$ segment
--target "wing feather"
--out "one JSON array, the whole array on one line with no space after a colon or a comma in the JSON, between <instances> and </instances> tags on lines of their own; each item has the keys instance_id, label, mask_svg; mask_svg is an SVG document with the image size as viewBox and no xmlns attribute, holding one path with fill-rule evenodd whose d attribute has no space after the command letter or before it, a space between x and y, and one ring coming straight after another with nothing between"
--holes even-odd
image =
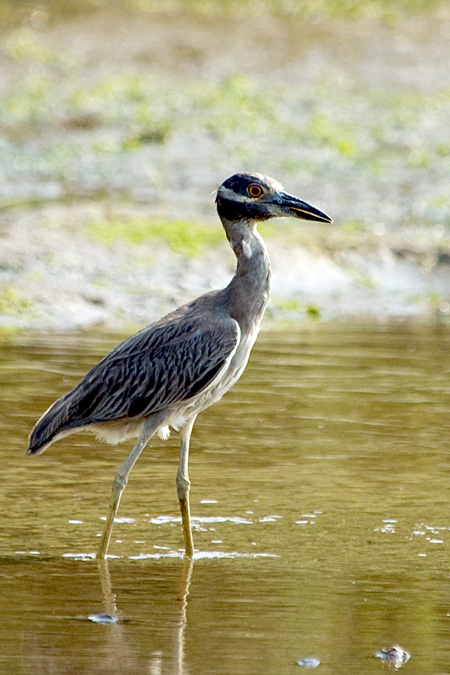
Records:
<instances>
[{"instance_id":1,"label":"wing feather","mask_svg":"<svg viewBox=\"0 0 450 675\"><path fill-rule=\"evenodd\" d=\"M192 397L206 388L219 372L238 344L240 332L237 322L229 316L217 316L196 311L193 302L131 337L116 348L94 367L70 392L54 403L38 422L30 435L30 453L36 452L60 432L78 427L123 419L148 416Z\"/></svg>"}]
</instances>

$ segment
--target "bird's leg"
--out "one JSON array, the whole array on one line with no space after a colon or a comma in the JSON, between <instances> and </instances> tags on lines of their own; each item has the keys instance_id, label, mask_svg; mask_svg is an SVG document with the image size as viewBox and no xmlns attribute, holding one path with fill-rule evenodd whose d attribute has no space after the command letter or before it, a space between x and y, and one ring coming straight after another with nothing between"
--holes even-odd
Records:
<instances>
[{"instance_id":1,"label":"bird's leg","mask_svg":"<svg viewBox=\"0 0 450 675\"><path fill-rule=\"evenodd\" d=\"M126 486L130 472L142 451L147 443L154 434L160 424L161 420L153 418L149 418L145 423L137 441L131 452L116 474L113 483L108 515L97 554L97 559L104 559L107 553L115 518L119 505L122 494Z\"/></svg>"},{"instance_id":2,"label":"bird's leg","mask_svg":"<svg viewBox=\"0 0 450 675\"><path fill-rule=\"evenodd\" d=\"M188 473L188 462L190 438L192 430L196 417L194 415L181 430L181 444L180 457L176 480L177 492L179 500L182 520L182 524L185 544L185 555L192 558L194 553L194 549L190 516L189 496L190 484Z\"/></svg>"}]
</instances>

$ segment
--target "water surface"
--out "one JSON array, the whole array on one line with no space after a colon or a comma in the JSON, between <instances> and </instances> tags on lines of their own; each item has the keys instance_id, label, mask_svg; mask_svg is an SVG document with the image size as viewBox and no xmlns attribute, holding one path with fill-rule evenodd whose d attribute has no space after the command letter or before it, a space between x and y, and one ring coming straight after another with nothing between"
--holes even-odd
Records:
<instances>
[{"instance_id":1,"label":"water surface","mask_svg":"<svg viewBox=\"0 0 450 675\"><path fill-rule=\"evenodd\" d=\"M448 436L450 403L449 328L441 325L423 326L405 322L386 325L312 324L261 334L242 381L218 404L200 416L193 431L190 470L196 558L192 567L182 561L183 543L174 481L178 456L178 436L149 445L135 467L122 500L106 567L92 560L107 507L113 474L130 448L99 445L89 434L66 438L38 458L25 457L27 433L38 416L119 340L118 336L85 334L26 335L3 341L0 349L1 411L3 445L0 547L0 603L1 672L34 673L278 673L304 672L296 661L311 656L321 661L317 673L376 673L385 667L373 654L398 642L412 654L404 668L410 673L450 673L450 614L449 559L450 540ZM120 620L110 625L95 624L87 617L106 611Z\"/></svg>"}]
</instances>

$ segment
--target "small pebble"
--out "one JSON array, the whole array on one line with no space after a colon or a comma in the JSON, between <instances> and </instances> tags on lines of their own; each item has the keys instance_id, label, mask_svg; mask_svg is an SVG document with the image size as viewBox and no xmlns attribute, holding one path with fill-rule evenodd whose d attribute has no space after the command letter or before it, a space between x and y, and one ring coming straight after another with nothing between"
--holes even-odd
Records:
<instances>
[{"instance_id":1,"label":"small pebble","mask_svg":"<svg viewBox=\"0 0 450 675\"><path fill-rule=\"evenodd\" d=\"M320 664L320 660L314 657L306 657L297 661L297 664L302 667L309 668L314 668L316 667Z\"/></svg>"},{"instance_id":2,"label":"small pebble","mask_svg":"<svg viewBox=\"0 0 450 675\"><path fill-rule=\"evenodd\" d=\"M399 668L409 660L411 655L403 648L399 645L394 645L388 649L382 649L374 655L379 658L386 662L394 668L397 669Z\"/></svg>"},{"instance_id":3,"label":"small pebble","mask_svg":"<svg viewBox=\"0 0 450 675\"><path fill-rule=\"evenodd\" d=\"M92 622L103 624L110 624L115 623L119 620L115 617L109 614L103 613L101 614L93 614L88 617Z\"/></svg>"}]
</instances>

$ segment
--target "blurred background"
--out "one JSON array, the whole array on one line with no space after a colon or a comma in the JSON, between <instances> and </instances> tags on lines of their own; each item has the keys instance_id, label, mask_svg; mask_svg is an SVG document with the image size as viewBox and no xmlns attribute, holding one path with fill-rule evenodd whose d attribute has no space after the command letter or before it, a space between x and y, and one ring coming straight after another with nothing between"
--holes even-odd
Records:
<instances>
[{"instance_id":1,"label":"blurred background","mask_svg":"<svg viewBox=\"0 0 450 675\"><path fill-rule=\"evenodd\" d=\"M450 10L447 3L428 0L342 2L338 0L169 0L37 2L2 0L0 11L0 316L3 326L70 328L101 322L108 324L142 323L207 289L224 284L235 264L215 215L214 191L225 178L239 170L259 171L280 180L286 189L328 211L336 222L332 227L277 222L262 228L274 265L274 295L269 312L273 319L347 315L448 317L450 305L450 239L448 205L450 90L448 59L450 44Z\"/></svg>"},{"instance_id":2,"label":"blurred background","mask_svg":"<svg viewBox=\"0 0 450 675\"><path fill-rule=\"evenodd\" d=\"M409 675L449 673L450 547L448 438L450 426L450 221L448 213L450 160L450 9L447 1L419 0L69 0L0 0L0 421L2 481L0 492L0 673L106 673L288 675L320 660L320 675L379 673L384 664L397 670L406 660L388 663L373 656L397 643L410 654ZM107 565L93 563L114 476L130 448L98 445L92 437L74 434L35 459L26 457L27 435L40 414L124 336L202 292L228 283L235 262L214 209L215 190L225 178L244 169L276 177L288 190L329 213L336 222L328 226L284 219L261 226L273 264L273 295L245 375L221 403L200 415L193 434L190 468L196 563L184 565L175 477L180 439L151 443L132 473L115 526ZM120 621L106 625L88 620L100 612L112 614Z\"/></svg>"}]
</instances>

